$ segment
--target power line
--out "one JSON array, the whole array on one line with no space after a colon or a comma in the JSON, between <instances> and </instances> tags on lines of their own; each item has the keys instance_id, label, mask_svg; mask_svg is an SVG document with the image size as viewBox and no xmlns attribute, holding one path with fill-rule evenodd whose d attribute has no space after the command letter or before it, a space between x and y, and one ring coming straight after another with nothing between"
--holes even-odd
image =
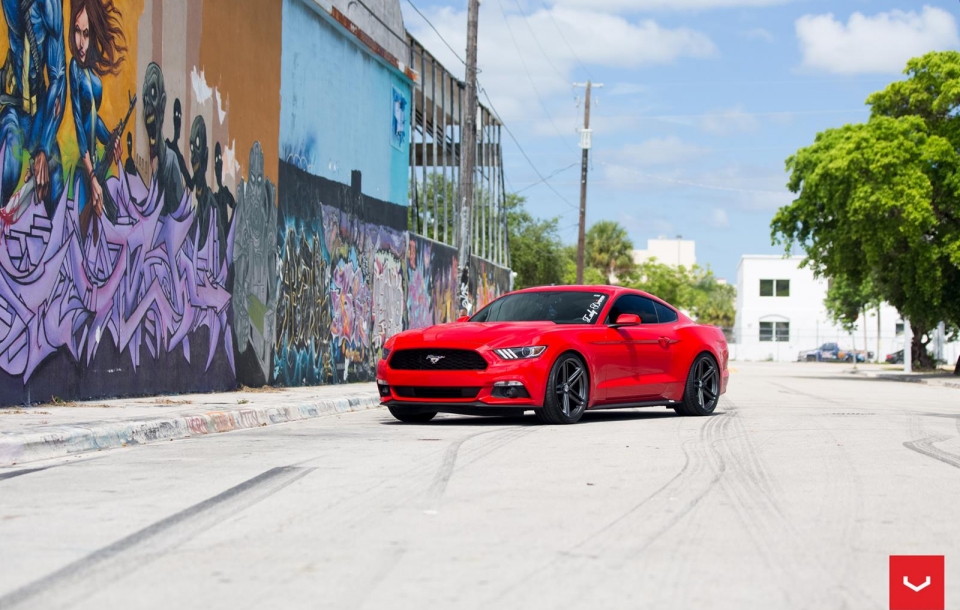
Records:
<instances>
[{"instance_id":1,"label":"power line","mask_svg":"<svg viewBox=\"0 0 960 610\"><path fill-rule=\"evenodd\" d=\"M601 161L602 165L635 174L641 177L651 179L687 186L720 191L767 195L781 195L788 194L788 192L757 189L749 189L708 184L656 175L638 171L630 168Z\"/></svg>"},{"instance_id":2,"label":"power line","mask_svg":"<svg viewBox=\"0 0 960 610\"><path fill-rule=\"evenodd\" d=\"M579 163L574 163L566 167L558 170L557 170L546 177L545 181L551 179L554 177L577 166ZM544 180L542 180L531 184L519 190L514 192L514 194L519 194L544 182Z\"/></svg>"},{"instance_id":3,"label":"power line","mask_svg":"<svg viewBox=\"0 0 960 610\"><path fill-rule=\"evenodd\" d=\"M570 143L564 139L552 116L547 108L524 59L523 53L520 49L501 0L497 0L509 34L518 53L518 58L523 69L539 102L541 107L549 120L555 131L567 147L570 147Z\"/></svg>"},{"instance_id":4,"label":"power line","mask_svg":"<svg viewBox=\"0 0 960 610\"><path fill-rule=\"evenodd\" d=\"M589 80L594 80L589 70L579 57L561 30L551 11L547 6L544 0L540 1L554 26L567 47L577 62L587 75Z\"/></svg>"},{"instance_id":5,"label":"power line","mask_svg":"<svg viewBox=\"0 0 960 610\"><path fill-rule=\"evenodd\" d=\"M560 194L549 182L542 174L533 162L509 127L503 120L492 101L488 93L478 79L477 84L480 91L485 98L490 109L520 152L542 183L546 185L557 197L572 209L579 209L574 204ZM452 51L460 62L465 64L465 61L459 57L450 45L422 12L413 4L412 0L407 0L408 2L420 16L431 28L437 35L446 47ZM505 179L509 185L509 179Z\"/></svg>"},{"instance_id":6,"label":"power line","mask_svg":"<svg viewBox=\"0 0 960 610\"><path fill-rule=\"evenodd\" d=\"M406 0L411 6L437 35L443 43L454 55L460 62L462 64L466 65L466 63L444 38L432 23L411 0Z\"/></svg>"},{"instance_id":7,"label":"power line","mask_svg":"<svg viewBox=\"0 0 960 610\"><path fill-rule=\"evenodd\" d=\"M520 4L519 0L513 0L517 6L518 10L523 18L526 25L531 34L531 37L551 67L562 81L566 81L567 77L559 71L545 51L535 33L529 21Z\"/></svg>"},{"instance_id":8,"label":"power line","mask_svg":"<svg viewBox=\"0 0 960 610\"><path fill-rule=\"evenodd\" d=\"M506 131L525 159L543 183L559 198L570 207L574 209L579 209L574 204L560 194L549 182L542 174L534 164L510 129L503 121L492 102L486 89L481 86L480 90L486 99L491 110Z\"/></svg>"}]
</instances>

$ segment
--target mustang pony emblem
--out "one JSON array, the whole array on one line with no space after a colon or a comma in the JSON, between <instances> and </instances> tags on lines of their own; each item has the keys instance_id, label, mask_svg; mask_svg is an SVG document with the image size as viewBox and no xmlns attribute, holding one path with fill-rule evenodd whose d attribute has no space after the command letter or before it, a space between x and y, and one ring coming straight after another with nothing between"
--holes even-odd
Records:
<instances>
[{"instance_id":1,"label":"mustang pony emblem","mask_svg":"<svg viewBox=\"0 0 960 610\"><path fill-rule=\"evenodd\" d=\"M435 365L441 360L445 358L445 356L439 355L429 355L425 358L430 361L431 364Z\"/></svg>"}]
</instances>

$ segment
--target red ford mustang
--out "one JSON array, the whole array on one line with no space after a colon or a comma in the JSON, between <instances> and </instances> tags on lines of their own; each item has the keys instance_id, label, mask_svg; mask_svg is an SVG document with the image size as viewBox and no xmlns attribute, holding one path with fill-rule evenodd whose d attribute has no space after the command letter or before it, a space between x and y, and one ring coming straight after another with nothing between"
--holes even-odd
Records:
<instances>
[{"instance_id":1,"label":"red ford mustang","mask_svg":"<svg viewBox=\"0 0 960 610\"><path fill-rule=\"evenodd\" d=\"M383 403L402 422L428 422L439 412L475 415L513 415L532 409L542 422L554 424L576 423L586 410L666 406L683 415L711 415L728 382L728 348L719 328L697 324L658 298L639 291L609 286L565 286L527 289L504 295L470 317L454 323L403 332L387 340L377 369L378 389Z\"/></svg>"}]
</instances>

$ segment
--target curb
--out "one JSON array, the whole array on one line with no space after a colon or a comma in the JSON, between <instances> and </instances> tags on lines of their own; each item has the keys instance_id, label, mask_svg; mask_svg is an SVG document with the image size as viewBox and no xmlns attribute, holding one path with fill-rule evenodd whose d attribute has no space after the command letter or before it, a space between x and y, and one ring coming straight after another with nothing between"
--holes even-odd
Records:
<instances>
[{"instance_id":1,"label":"curb","mask_svg":"<svg viewBox=\"0 0 960 610\"><path fill-rule=\"evenodd\" d=\"M379 394L369 396L337 399L318 400L299 405L242 409L225 411L211 411L166 418L132 420L81 426L52 426L43 432L10 435L6 438L0 437L0 467L132 445L254 428L376 408L381 404Z\"/></svg>"},{"instance_id":2,"label":"curb","mask_svg":"<svg viewBox=\"0 0 960 610\"><path fill-rule=\"evenodd\" d=\"M938 379L933 381L908 375L888 374L878 374L876 378L889 381L909 383L915 383L927 385L934 387L943 387L960 389L960 381L950 381L943 379Z\"/></svg>"}]
</instances>

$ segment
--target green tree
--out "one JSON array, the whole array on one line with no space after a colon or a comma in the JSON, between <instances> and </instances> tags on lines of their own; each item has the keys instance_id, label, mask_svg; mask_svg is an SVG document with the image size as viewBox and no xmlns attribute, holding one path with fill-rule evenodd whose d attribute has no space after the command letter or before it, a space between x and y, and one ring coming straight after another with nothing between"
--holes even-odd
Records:
<instances>
[{"instance_id":1,"label":"green tree","mask_svg":"<svg viewBox=\"0 0 960 610\"><path fill-rule=\"evenodd\" d=\"M448 243L455 243L458 229L458 208L459 204L456 194L459 186L449 177L445 177L442 173L433 172L428 175L426 181L418 181L412 185L410 204L408 208L408 225L409 229L427 237L434 238L434 222L437 226L437 238Z\"/></svg>"},{"instance_id":2,"label":"green tree","mask_svg":"<svg viewBox=\"0 0 960 610\"><path fill-rule=\"evenodd\" d=\"M584 267L590 266L602 272L607 279L607 283L613 283L616 278L627 275L632 272L634 265L632 257L633 245L627 234L627 230L615 221L603 220L594 224L587 230L585 238L585 260Z\"/></svg>"},{"instance_id":3,"label":"green tree","mask_svg":"<svg viewBox=\"0 0 960 610\"><path fill-rule=\"evenodd\" d=\"M577 249L577 245L568 245L563 248L564 259L563 262L563 271L561 280L562 284L568 285L572 285L576 284L576 269ZM604 285L609 283L607 276L600 270L585 264L583 276L583 285Z\"/></svg>"},{"instance_id":4,"label":"green tree","mask_svg":"<svg viewBox=\"0 0 960 610\"><path fill-rule=\"evenodd\" d=\"M562 244L558 234L558 219L541 219L533 217L525 208L525 198L515 194L508 194L505 202L512 270L517 273L514 287L518 289L527 287L562 283L565 258Z\"/></svg>"},{"instance_id":5,"label":"green tree","mask_svg":"<svg viewBox=\"0 0 960 610\"><path fill-rule=\"evenodd\" d=\"M647 292L687 312L699 323L713 325L726 329L731 329L735 321L735 287L718 282L711 270L695 266L690 269L662 264L654 259L638 264L634 271L634 276L626 285Z\"/></svg>"},{"instance_id":6,"label":"green tree","mask_svg":"<svg viewBox=\"0 0 960 610\"><path fill-rule=\"evenodd\" d=\"M960 159L960 52L943 52L912 59L905 70L908 78L868 97L873 113L867 122L828 130L817 135L813 144L798 151L785 162L790 176L788 186L797 196L793 203L779 210L771 223L773 243L782 243L788 252L795 243L806 251L806 263L818 274L858 289L870 281L870 296L890 302L910 322L916 333L911 348L914 360L922 367L933 366L926 347L931 329L944 320L955 330L960 322Z\"/></svg>"}]
</instances>

